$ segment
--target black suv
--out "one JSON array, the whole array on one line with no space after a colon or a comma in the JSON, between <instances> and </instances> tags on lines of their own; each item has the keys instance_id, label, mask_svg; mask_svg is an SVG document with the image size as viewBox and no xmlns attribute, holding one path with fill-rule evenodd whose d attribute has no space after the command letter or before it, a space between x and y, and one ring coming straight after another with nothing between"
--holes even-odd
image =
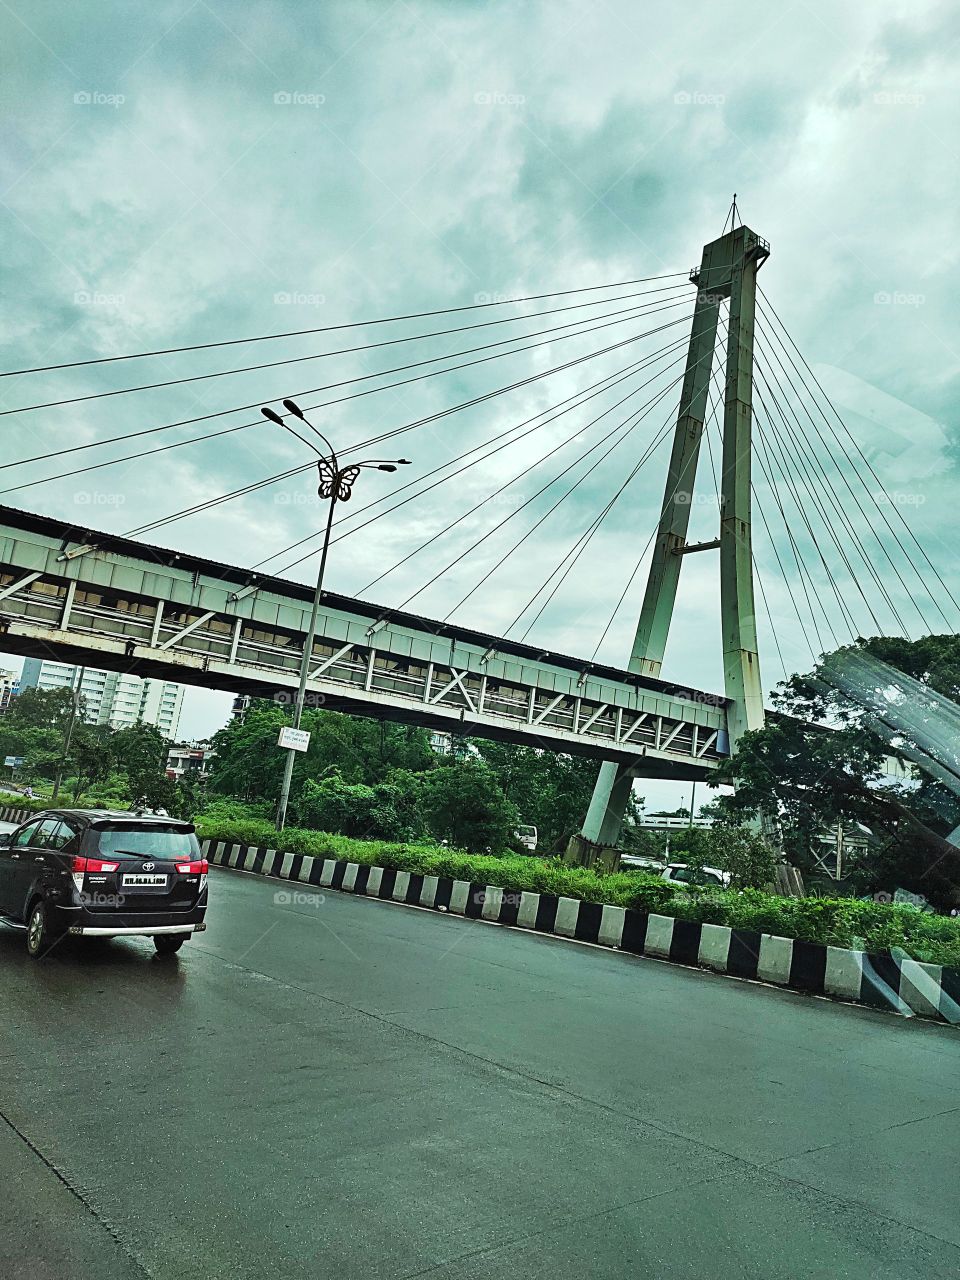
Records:
<instances>
[{"instance_id":1,"label":"black suv","mask_svg":"<svg viewBox=\"0 0 960 1280\"><path fill-rule=\"evenodd\" d=\"M42 955L64 934L107 937L132 935L151 936L159 954L174 954L192 933L205 929L208 863L203 857L192 825L165 817L140 816L121 811L64 809L40 812L12 833L0 835L0 915L26 930L27 950L33 958Z\"/></svg>"}]
</instances>

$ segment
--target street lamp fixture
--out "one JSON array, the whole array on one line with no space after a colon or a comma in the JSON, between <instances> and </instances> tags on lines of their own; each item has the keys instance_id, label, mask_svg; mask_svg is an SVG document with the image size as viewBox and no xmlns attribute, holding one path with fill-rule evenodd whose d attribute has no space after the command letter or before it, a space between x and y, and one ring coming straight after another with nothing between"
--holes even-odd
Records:
<instances>
[{"instance_id":1,"label":"street lamp fixture","mask_svg":"<svg viewBox=\"0 0 960 1280\"><path fill-rule=\"evenodd\" d=\"M317 454L319 479L318 495L330 500L313 603L300 666L299 683L294 709L294 728L300 729L314 641L336 503L349 500L353 486L362 469L374 469L394 473L399 465L410 465L409 460L403 458L390 460L370 459L341 466L336 453L329 441L306 417L293 400L285 398L283 405L291 415L303 422L326 447L327 453L322 453L310 439L302 435L276 411L266 406L260 408L264 417L288 431ZM288 747L283 780L275 824L278 831L284 829L296 750Z\"/></svg>"}]
</instances>

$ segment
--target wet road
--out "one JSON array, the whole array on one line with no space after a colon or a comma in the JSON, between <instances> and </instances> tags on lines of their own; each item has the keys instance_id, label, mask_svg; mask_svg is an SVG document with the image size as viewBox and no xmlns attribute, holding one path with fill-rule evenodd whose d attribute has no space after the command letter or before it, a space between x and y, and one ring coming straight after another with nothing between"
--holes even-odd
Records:
<instances>
[{"instance_id":1,"label":"wet road","mask_svg":"<svg viewBox=\"0 0 960 1280\"><path fill-rule=\"evenodd\" d=\"M960 1274L960 1035L955 1030L848 1008L681 968L349 895L297 895L293 885L215 870L209 927L173 960L157 959L149 942L64 943L41 964L27 960L21 935L0 928L0 1228L4 1276L46 1279L316 1277L478 1277L806 1279L939 1277Z\"/></svg>"}]
</instances>

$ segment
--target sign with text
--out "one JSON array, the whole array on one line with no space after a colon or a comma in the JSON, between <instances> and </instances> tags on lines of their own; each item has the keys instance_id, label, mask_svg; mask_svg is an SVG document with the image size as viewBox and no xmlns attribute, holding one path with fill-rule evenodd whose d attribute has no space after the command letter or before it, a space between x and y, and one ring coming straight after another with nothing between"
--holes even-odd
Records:
<instances>
[{"instance_id":1,"label":"sign with text","mask_svg":"<svg viewBox=\"0 0 960 1280\"><path fill-rule=\"evenodd\" d=\"M290 727L283 727L280 731L278 742L280 747L302 752L307 752L310 741L310 732Z\"/></svg>"},{"instance_id":2,"label":"sign with text","mask_svg":"<svg viewBox=\"0 0 960 1280\"><path fill-rule=\"evenodd\" d=\"M4 762L5 766L15 768L20 766L23 764L25 757L21 756L7 756Z\"/></svg>"}]
</instances>

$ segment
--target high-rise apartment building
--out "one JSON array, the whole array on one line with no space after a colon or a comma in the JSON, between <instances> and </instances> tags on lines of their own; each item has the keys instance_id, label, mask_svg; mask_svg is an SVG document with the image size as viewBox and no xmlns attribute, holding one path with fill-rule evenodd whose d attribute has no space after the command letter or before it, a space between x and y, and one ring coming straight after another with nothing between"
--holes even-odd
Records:
<instances>
[{"instance_id":1,"label":"high-rise apartment building","mask_svg":"<svg viewBox=\"0 0 960 1280\"><path fill-rule=\"evenodd\" d=\"M0 670L0 715L5 714L9 707L12 700L19 691L19 676L13 671Z\"/></svg>"},{"instance_id":2,"label":"high-rise apartment building","mask_svg":"<svg viewBox=\"0 0 960 1280\"><path fill-rule=\"evenodd\" d=\"M161 680L145 679L129 674L77 667L52 661L29 658L25 660L20 682L20 691L30 688L43 689L78 688L86 704L86 721L119 729L142 722L156 725L165 737L176 740L184 693L184 686Z\"/></svg>"}]
</instances>

